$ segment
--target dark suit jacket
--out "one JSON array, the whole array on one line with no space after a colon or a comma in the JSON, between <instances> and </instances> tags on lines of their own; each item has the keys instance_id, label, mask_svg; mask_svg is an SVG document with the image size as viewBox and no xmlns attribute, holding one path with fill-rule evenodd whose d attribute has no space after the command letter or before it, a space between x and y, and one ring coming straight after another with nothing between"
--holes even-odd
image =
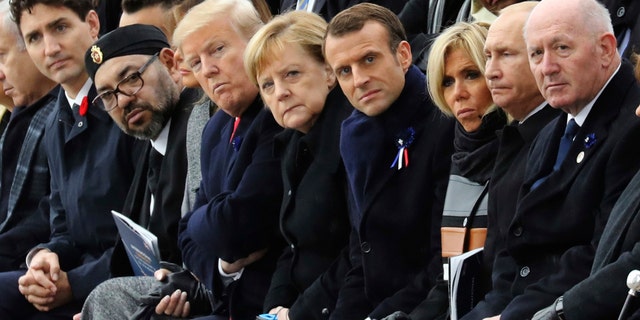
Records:
<instances>
[{"instance_id":1,"label":"dark suit jacket","mask_svg":"<svg viewBox=\"0 0 640 320\"><path fill-rule=\"evenodd\" d=\"M512 300L502 312L502 319L524 319L532 316L536 311L549 305L565 291L588 276L593 262L595 249L615 201L640 166L640 155L634 150L640 138L640 120L633 116L634 110L640 102L640 94L630 65L623 64L596 101L584 124L578 132L559 170L550 174L538 188L530 190L533 183L551 172L558 148L559 141L566 125L566 115L561 116L547 125L535 140L529 156L523 185L521 189L517 210L506 237L507 248L497 254L493 272L493 290L485 297L488 302Z\"/></svg>"},{"instance_id":2,"label":"dark suit jacket","mask_svg":"<svg viewBox=\"0 0 640 320\"><path fill-rule=\"evenodd\" d=\"M180 220L179 247L182 251L184 264L216 295L217 301L222 301L227 310L218 310L218 314L229 314L236 320L253 319L261 313L264 300L278 257L282 251L283 243L277 226L282 194L282 181L279 158L274 156L273 136L282 130L258 97L243 114L231 144L230 141L234 119L224 112L217 111L206 125L203 133L201 155L202 183L196 198L195 209ZM218 259L233 262L263 248L269 249L264 257L245 268L240 279L225 287L218 271Z\"/></svg>"},{"instance_id":3,"label":"dark suit jacket","mask_svg":"<svg viewBox=\"0 0 640 320\"><path fill-rule=\"evenodd\" d=\"M640 2L633 0L600 0L609 10L615 34L619 41L622 41L624 32L628 29L630 29L630 35L629 42L624 52L619 53L624 57L629 59L633 52L640 53L640 23L637 22L640 20Z\"/></svg>"},{"instance_id":4,"label":"dark suit jacket","mask_svg":"<svg viewBox=\"0 0 640 320\"><path fill-rule=\"evenodd\" d=\"M264 310L268 311L277 306L291 307L289 317L293 319L322 319L328 316L321 313L324 308L334 309L336 292L318 286L308 289L316 279L327 269L347 244L350 230L347 207L347 196L346 175L339 150L340 125L353 109L339 88L335 88L329 95L323 111L311 130L306 134L290 129L276 136L276 154L282 154L282 174L285 193L280 213L280 230L288 245L280 257L277 268L271 280L271 285L264 304ZM293 304L302 296L306 302ZM344 275L337 277L342 279Z\"/></svg>"},{"instance_id":5,"label":"dark suit jacket","mask_svg":"<svg viewBox=\"0 0 640 320\"><path fill-rule=\"evenodd\" d=\"M567 319L616 319L621 309L627 294L626 278L630 271L640 268L640 220L638 214L640 210L640 172L633 178L614 206L597 250L590 276L569 290L564 295L564 309Z\"/></svg>"},{"instance_id":6,"label":"dark suit jacket","mask_svg":"<svg viewBox=\"0 0 640 320\"><path fill-rule=\"evenodd\" d=\"M38 246L47 248L58 254L62 269L66 271L76 300L83 301L94 287L110 277L109 262L118 233L110 210L121 210L130 186L140 151L135 139L123 133L106 112L94 106L90 106L84 116L79 115L77 107L72 111L65 96L64 91L60 90L55 110L48 119L44 138L51 176L50 220L52 233L48 242ZM88 100L91 101L95 95L95 88L91 88Z\"/></svg>"},{"instance_id":7,"label":"dark suit jacket","mask_svg":"<svg viewBox=\"0 0 640 320\"><path fill-rule=\"evenodd\" d=\"M199 95L196 90L187 88L181 93L177 108L171 118L166 152L161 165L158 183L158 190L155 199L153 214L149 212L151 200L151 196L147 182L149 166L149 155L153 147L149 141L136 167L136 173L123 208L122 213L141 225L144 226L158 237L161 259L172 263L181 264L181 254L177 246L178 223L181 217L181 210L184 197L187 169L186 140L187 124L192 108ZM132 275L132 270L127 256L121 241L118 241L112 257L111 270L114 276Z\"/></svg>"},{"instance_id":8,"label":"dark suit jacket","mask_svg":"<svg viewBox=\"0 0 640 320\"><path fill-rule=\"evenodd\" d=\"M374 0L370 1L356 0L316 0L313 9L314 12L324 17L328 22L341 11L359 3L367 2L377 4L387 8L397 14L401 11L408 0ZM297 0L281 0L280 13L284 12L288 10L295 10L297 2Z\"/></svg>"},{"instance_id":9,"label":"dark suit jacket","mask_svg":"<svg viewBox=\"0 0 640 320\"><path fill-rule=\"evenodd\" d=\"M59 88L57 87L22 112L33 112L26 135L19 137L12 133L11 121L2 138L2 146L5 139L23 139L22 147L19 152L17 165L15 169L13 183L2 188L10 188L7 212L7 217L4 221L0 221L0 271L10 271L19 269L24 262L27 252L39 243L47 241L50 235L49 222L49 210L50 178L44 142L42 143L46 121L55 108ZM3 148L2 152L16 153L16 150L7 150Z\"/></svg>"},{"instance_id":10,"label":"dark suit jacket","mask_svg":"<svg viewBox=\"0 0 640 320\"><path fill-rule=\"evenodd\" d=\"M349 209L352 228L350 243L352 267L340 292L335 312L331 315L331 319L363 319L368 316L379 319L397 310L409 312L424 298L426 293L435 283L435 279L442 269L440 255L440 224L453 148L453 120L445 117L431 102L426 93L424 76L417 67L413 66L405 74L406 84L401 94L388 110L376 117L368 117L357 110L343 122L340 146L348 177L350 197ZM399 170L392 164L399 151L397 144L401 140L408 145L409 165ZM432 270L427 270L431 261L436 261Z\"/></svg>"},{"instance_id":11,"label":"dark suit jacket","mask_svg":"<svg viewBox=\"0 0 640 320\"><path fill-rule=\"evenodd\" d=\"M499 148L493 172L490 180L488 200L488 223L487 238L484 249L484 256L487 267L491 267L496 252L504 248L507 234L517 206L517 200L519 189L523 182L529 149L537 134L553 119L560 115L561 111L546 104L545 107L529 117L524 123L520 124L515 123L507 126L498 132Z\"/></svg>"}]
</instances>

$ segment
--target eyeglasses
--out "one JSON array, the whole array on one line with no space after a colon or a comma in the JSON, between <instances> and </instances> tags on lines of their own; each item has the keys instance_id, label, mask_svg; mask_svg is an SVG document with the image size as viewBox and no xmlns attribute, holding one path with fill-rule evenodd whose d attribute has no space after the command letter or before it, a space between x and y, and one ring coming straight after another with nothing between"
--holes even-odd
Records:
<instances>
[{"instance_id":1,"label":"eyeglasses","mask_svg":"<svg viewBox=\"0 0 640 320\"><path fill-rule=\"evenodd\" d=\"M129 97L133 96L139 92L144 86L144 81L141 76L142 74L154 60L158 58L158 53L156 53L142 66L138 70L119 81L114 90L111 90L103 92L94 98L92 102L95 105L101 105L102 109L109 112L118 107L118 95L119 93ZM102 104L97 103L101 100Z\"/></svg>"}]
</instances>

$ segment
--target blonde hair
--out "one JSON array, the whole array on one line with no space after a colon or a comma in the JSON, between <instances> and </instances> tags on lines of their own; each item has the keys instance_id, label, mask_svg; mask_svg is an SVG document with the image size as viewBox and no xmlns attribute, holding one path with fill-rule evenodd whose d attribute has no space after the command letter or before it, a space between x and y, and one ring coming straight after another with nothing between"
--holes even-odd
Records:
<instances>
[{"instance_id":1,"label":"blonde hair","mask_svg":"<svg viewBox=\"0 0 640 320\"><path fill-rule=\"evenodd\" d=\"M250 1L246 0L205 0L205 1L191 8L179 23L174 32L173 39L173 46L180 48L185 38L207 26L216 19L221 19L228 18L233 28L248 41L253 35L263 24L263 23L258 13Z\"/></svg>"},{"instance_id":2,"label":"blonde hair","mask_svg":"<svg viewBox=\"0 0 640 320\"><path fill-rule=\"evenodd\" d=\"M257 85L257 77L265 67L275 59L283 55L286 44L295 44L300 46L307 54L318 62L324 65L325 61L322 52L322 45L327 23L324 19L316 14L305 11L296 10L275 17L255 34L249 42L245 50L244 59L244 64L246 72L253 83Z\"/></svg>"},{"instance_id":3,"label":"blonde hair","mask_svg":"<svg viewBox=\"0 0 640 320\"><path fill-rule=\"evenodd\" d=\"M458 22L445 30L438 36L431 46L427 62L427 88L432 100L439 109L445 114L449 116L453 116L451 109L447 104L444 97L444 89L442 85L445 71L445 64L447 56L454 50L461 49L473 62L483 75L485 71L486 57L484 53L484 44L488 32L489 24L482 22ZM494 108L489 108L486 113L491 112Z\"/></svg>"}]
</instances>

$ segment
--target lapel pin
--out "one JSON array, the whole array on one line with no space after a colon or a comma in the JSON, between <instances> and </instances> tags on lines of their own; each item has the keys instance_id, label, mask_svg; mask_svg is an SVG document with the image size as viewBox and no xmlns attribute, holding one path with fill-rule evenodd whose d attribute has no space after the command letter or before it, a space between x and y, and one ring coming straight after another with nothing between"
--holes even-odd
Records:
<instances>
[{"instance_id":1,"label":"lapel pin","mask_svg":"<svg viewBox=\"0 0 640 320\"><path fill-rule=\"evenodd\" d=\"M576 163L581 163L583 161L585 153L583 152L585 151L581 151L577 156L576 161Z\"/></svg>"}]
</instances>

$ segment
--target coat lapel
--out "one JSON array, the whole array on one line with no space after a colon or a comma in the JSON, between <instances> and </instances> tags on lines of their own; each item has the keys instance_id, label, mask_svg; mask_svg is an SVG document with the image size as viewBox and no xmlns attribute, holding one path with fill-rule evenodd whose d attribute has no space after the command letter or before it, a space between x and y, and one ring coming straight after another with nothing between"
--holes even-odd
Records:
<instances>
[{"instance_id":1,"label":"coat lapel","mask_svg":"<svg viewBox=\"0 0 640 320\"><path fill-rule=\"evenodd\" d=\"M24 190L24 184L30 171L34 169L34 162L37 158L36 154L40 144L49 115L56 109L51 100L56 98L50 94L45 97L46 101L41 105L39 110L33 116L27 130L19 156L13 182L11 186L8 202L7 213L7 217L0 225L0 232L10 219L17 203ZM3 134L2 140L5 139Z\"/></svg>"},{"instance_id":2,"label":"coat lapel","mask_svg":"<svg viewBox=\"0 0 640 320\"><path fill-rule=\"evenodd\" d=\"M611 124L618 116L623 103L622 99L631 84L623 80L629 78L621 73L627 72L627 68L621 68L612 79L595 102L589 114L577 134L564 161L558 171L551 173L545 181L536 189L527 193L533 182L549 173L552 169L557 153L560 138L566 125L567 115L563 114L542 130L554 130L550 134L538 136L541 145L534 147L530 160L532 164L528 172L526 182L523 187L523 200L532 197L536 203L543 198L551 197L566 190L573 182L582 169L596 156L599 149L605 144L611 128ZM537 155L541 155L538 159Z\"/></svg>"}]
</instances>

